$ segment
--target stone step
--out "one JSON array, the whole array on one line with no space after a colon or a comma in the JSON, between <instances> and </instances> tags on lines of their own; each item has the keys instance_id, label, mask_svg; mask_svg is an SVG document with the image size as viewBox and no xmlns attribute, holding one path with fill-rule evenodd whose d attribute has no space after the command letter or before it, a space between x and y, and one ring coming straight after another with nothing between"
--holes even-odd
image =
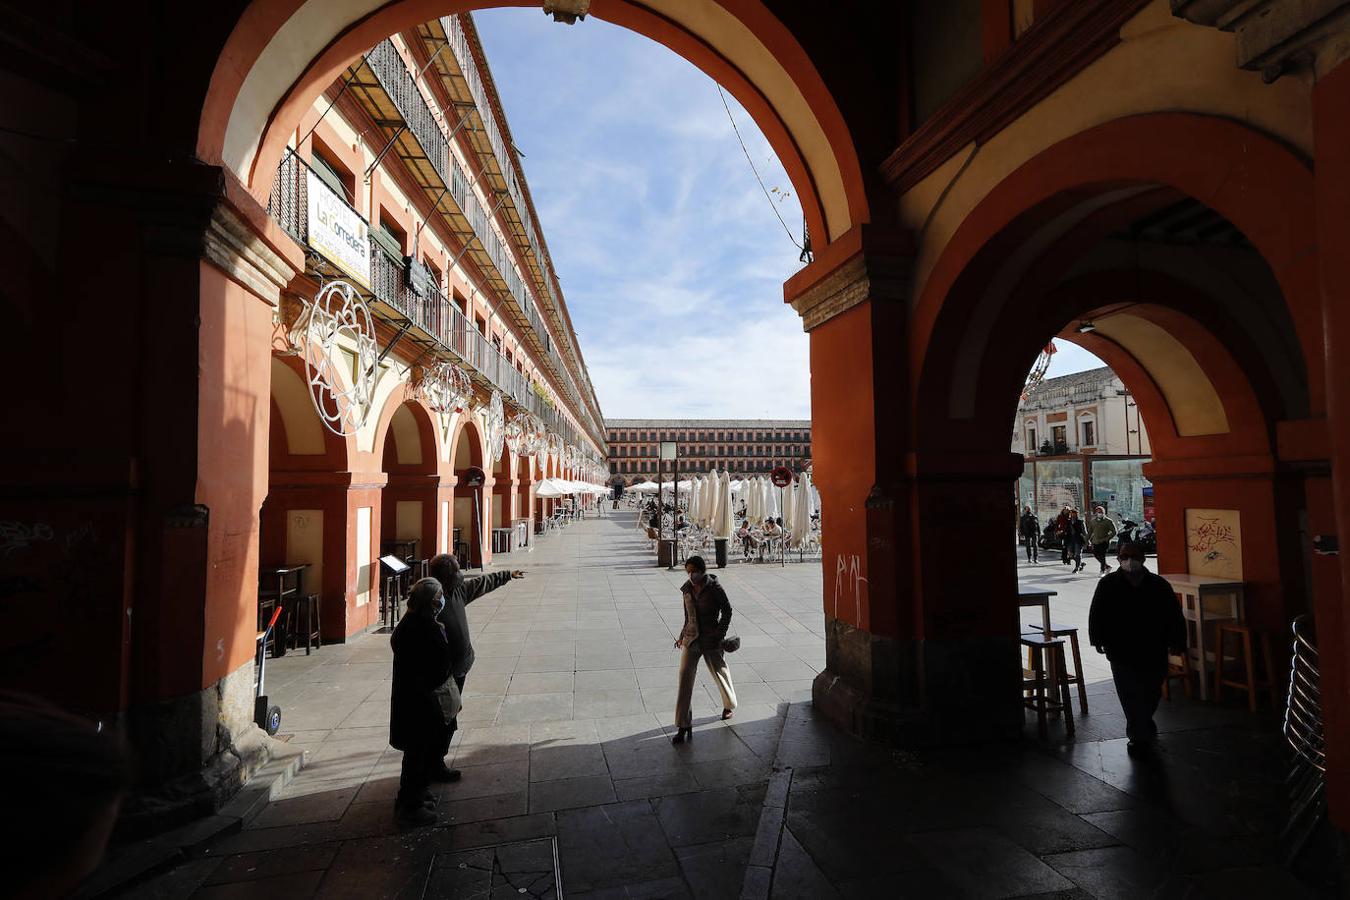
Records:
<instances>
[{"instance_id":1,"label":"stone step","mask_svg":"<svg viewBox=\"0 0 1350 900\"><path fill-rule=\"evenodd\" d=\"M250 735L240 742L254 745L243 749L247 752L264 752L269 756L236 795L216 813L195 820L181 827L131 843L111 853L102 866L72 895L75 900L117 895L129 887L151 880L166 869L190 859L196 850L217 837L239 831L287 786L304 765L304 751L271 738L258 729L257 735Z\"/></svg>"}]
</instances>

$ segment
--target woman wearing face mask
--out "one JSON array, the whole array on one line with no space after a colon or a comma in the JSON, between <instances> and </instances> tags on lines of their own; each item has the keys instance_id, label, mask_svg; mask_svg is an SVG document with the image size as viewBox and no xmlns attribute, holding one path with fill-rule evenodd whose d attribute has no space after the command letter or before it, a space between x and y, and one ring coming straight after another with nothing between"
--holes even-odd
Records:
<instances>
[{"instance_id":1,"label":"woman wearing face mask","mask_svg":"<svg viewBox=\"0 0 1350 900\"><path fill-rule=\"evenodd\" d=\"M404 827L434 824L436 817L430 808L432 797L428 789L436 768L444 765L443 753L448 727L458 710L447 710L437 692L455 686L451 676L451 655L444 627L436 619L446 603L440 582L433 578L422 578L414 584L409 595L406 614L394 630L390 643L394 654L390 722L390 745L404 753L398 794L394 805L397 822Z\"/></svg>"},{"instance_id":2,"label":"woman wearing face mask","mask_svg":"<svg viewBox=\"0 0 1350 900\"><path fill-rule=\"evenodd\" d=\"M689 578L681 588L685 615L684 627L674 647L683 649L679 671L678 692L675 715L677 732L672 739L672 744L680 744L692 739L692 694L700 658L704 661L720 692L724 708L721 717L729 720L737 704L734 688L722 647L732 615L732 610L725 592L714 575L707 574L705 561L700 556L690 556L684 566Z\"/></svg>"},{"instance_id":3,"label":"woman wearing face mask","mask_svg":"<svg viewBox=\"0 0 1350 900\"><path fill-rule=\"evenodd\" d=\"M1186 652L1186 628L1180 605L1170 584L1162 577L1144 568L1145 555L1141 545L1125 542L1118 549L1119 569L1101 577L1093 597L1089 618L1089 642L1108 657L1119 700L1127 722L1128 751L1133 754L1151 748L1157 737L1157 728L1153 720L1161 695L1161 688L1167 672L1167 652Z\"/></svg>"}]
</instances>

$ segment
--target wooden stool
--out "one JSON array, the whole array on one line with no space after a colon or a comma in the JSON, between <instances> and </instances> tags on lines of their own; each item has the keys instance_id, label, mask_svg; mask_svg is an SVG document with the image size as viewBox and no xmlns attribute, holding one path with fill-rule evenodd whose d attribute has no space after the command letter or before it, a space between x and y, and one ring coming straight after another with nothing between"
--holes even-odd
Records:
<instances>
[{"instance_id":1,"label":"wooden stool","mask_svg":"<svg viewBox=\"0 0 1350 900\"><path fill-rule=\"evenodd\" d=\"M321 610L318 594L306 594L291 597L286 600L288 622L287 639L293 649L298 649L299 638L304 633L306 654L310 654L312 648L316 649L321 646ZM299 630L303 624L303 631Z\"/></svg>"},{"instance_id":2,"label":"wooden stool","mask_svg":"<svg viewBox=\"0 0 1350 900\"><path fill-rule=\"evenodd\" d=\"M1268 690L1273 708L1279 708L1278 689L1275 679L1269 635L1257 632L1263 660L1264 680L1256 679L1251 627L1235 622L1220 622L1215 625L1215 700L1220 702L1224 685L1247 690L1250 711L1255 712L1257 708L1256 696L1258 688ZM1239 638L1242 659L1241 672L1246 676L1241 680L1224 677L1224 655L1227 635L1233 635Z\"/></svg>"},{"instance_id":3,"label":"wooden stool","mask_svg":"<svg viewBox=\"0 0 1350 900\"><path fill-rule=\"evenodd\" d=\"M1042 740L1048 739L1047 717L1050 712L1063 712L1067 737L1072 737L1075 731L1072 710L1072 700L1066 670L1063 641L1045 637L1039 632L1025 633L1020 636L1021 644L1027 649L1030 671L1024 671L1023 685L1025 706L1036 710L1038 719L1038 731ZM1057 672L1056 684L1049 684L1049 675Z\"/></svg>"},{"instance_id":4,"label":"wooden stool","mask_svg":"<svg viewBox=\"0 0 1350 900\"><path fill-rule=\"evenodd\" d=\"M1062 625L1052 621L1049 637L1054 638L1068 637L1069 641L1070 652L1074 662L1074 669L1073 674L1064 674L1068 685L1077 685L1081 715L1088 715L1088 706L1085 681L1082 675L1082 667L1080 647L1078 639L1078 628ZM1040 633L1043 629L1043 625L1038 623L1029 623L1023 626L1024 633Z\"/></svg>"},{"instance_id":5,"label":"wooden stool","mask_svg":"<svg viewBox=\"0 0 1350 900\"><path fill-rule=\"evenodd\" d=\"M1167 671L1162 686L1162 697L1170 701L1170 680L1179 677L1183 679L1183 685L1187 698L1193 697L1191 678L1197 674L1190 665L1190 652L1186 650L1179 654L1168 654ZM1180 662L1173 662L1174 657L1178 657Z\"/></svg>"}]
</instances>

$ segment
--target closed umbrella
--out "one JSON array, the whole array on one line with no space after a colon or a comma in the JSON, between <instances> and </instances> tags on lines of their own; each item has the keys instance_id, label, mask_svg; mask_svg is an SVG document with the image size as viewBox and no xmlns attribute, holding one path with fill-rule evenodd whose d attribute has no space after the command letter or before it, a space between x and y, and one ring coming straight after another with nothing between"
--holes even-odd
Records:
<instances>
[{"instance_id":1,"label":"closed umbrella","mask_svg":"<svg viewBox=\"0 0 1350 900\"><path fill-rule=\"evenodd\" d=\"M794 492L794 505L791 533L792 546L799 547L805 542L810 533L812 487L807 473L803 472L800 476Z\"/></svg>"},{"instance_id":2,"label":"closed umbrella","mask_svg":"<svg viewBox=\"0 0 1350 900\"><path fill-rule=\"evenodd\" d=\"M710 528L717 522L718 505L720 501L720 481L715 471L708 474L706 481L706 503L704 509L704 526Z\"/></svg>"},{"instance_id":3,"label":"closed umbrella","mask_svg":"<svg viewBox=\"0 0 1350 900\"><path fill-rule=\"evenodd\" d=\"M716 520L714 524L714 534L716 538L729 540L734 529L733 514L733 505L731 483L728 473L724 470L721 474L719 495Z\"/></svg>"},{"instance_id":4,"label":"closed umbrella","mask_svg":"<svg viewBox=\"0 0 1350 900\"><path fill-rule=\"evenodd\" d=\"M782 509L781 513L785 531L790 535L792 531L794 518L796 493L798 486L796 482L790 484L784 490L782 496Z\"/></svg>"}]
</instances>

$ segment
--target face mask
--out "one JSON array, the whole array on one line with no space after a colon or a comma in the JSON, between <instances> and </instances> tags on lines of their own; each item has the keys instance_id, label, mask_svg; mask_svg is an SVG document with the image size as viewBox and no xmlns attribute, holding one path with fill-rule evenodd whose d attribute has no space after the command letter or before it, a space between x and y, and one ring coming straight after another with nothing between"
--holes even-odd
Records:
<instances>
[{"instance_id":1,"label":"face mask","mask_svg":"<svg viewBox=\"0 0 1350 900\"><path fill-rule=\"evenodd\" d=\"M702 585L706 579L706 573L691 573L690 578L691 582L696 585Z\"/></svg>"},{"instance_id":2,"label":"face mask","mask_svg":"<svg viewBox=\"0 0 1350 900\"><path fill-rule=\"evenodd\" d=\"M1120 559L1120 567L1121 571L1130 574L1140 573L1143 569L1143 561L1134 558Z\"/></svg>"}]
</instances>

